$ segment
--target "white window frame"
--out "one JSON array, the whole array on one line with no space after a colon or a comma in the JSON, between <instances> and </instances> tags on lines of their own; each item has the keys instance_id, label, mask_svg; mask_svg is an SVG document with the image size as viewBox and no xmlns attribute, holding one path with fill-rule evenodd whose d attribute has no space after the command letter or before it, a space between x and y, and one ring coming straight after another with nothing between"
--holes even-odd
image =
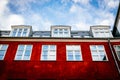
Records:
<instances>
[{"instance_id":1,"label":"white window frame","mask_svg":"<svg viewBox=\"0 0 120 80\"><path fill-rule=\"evenodd\" d=\"M42 45L41 55L41 59L39 60L44 61L56 61L57 59L57 46L55 45ZM55 58L51 59L50 55L51 57L51 50L50 48L51 46L55 46L55 52L52 52L55 54L53 55L52 56L55 56ZM43 56L45 56L43 52L44 51L43 47L45 46L48 46L48 49L46 51L48 52L46 56L47 56L47 59L44 59Z\"/></svg>"},{"instance_id":2,"label":"white window frame","mask_svg":"<svg viewBox=\"0 0 120 80\"><path fill-rule=\"evenodd\" d=\"M120 49L116 49L116 46L120 46L120 45L114 45L114 49L118 59L120 62L120 57L118 56L117 51L119 51L120 53Z\"/></svg>"},{"instance_id":3,"label":"white window frame","mask_svg":"<svg viewBox=\"0 0 120 80\"><path fill-rule=\"evenodd\" d=\"M12 38L13 37L27 37L28 36L30 31L29 28L13 28L12 32L11 33ZM24 29L27 29L26 34L25 36L23 35L24 31ZM15 29L17 29L16 32L15 36L13 36L13 33ZM20 36L18 36L19 30L22 29Z\"/></svg>"},{"instance_id":4,"label":"white window frame","mask_svg":"<svg viewBox=\"0 0 120 80\"><path fill-rule=\"evenodd\" d=\"M106 37L113 37L110 31L108 30L110 29L105 28L101 29L103 28L99 29L95 30L97 29L93 29L94 38L95 37L99 37L97 38L101 37L105 38ZM97 34L96 35L96 33L97 33Z\"/></svg>"},{"instance_id":5,"label":"white window frame","mask_svg":"<svg viewBox=\"0 0 120 80\"><path fill-rule=\"evenodd\" d=\"M56 28L52 28L52 37L71 37L70 30L70 29L65 27L61 28L62 27L58 28L60 27L54 27Z\"/></svg>"},{"instance_id":6,"label":"white window frame","mask_svg":"<svg viewBox=\"0 0 120 80\"><path fill-rule=\"evenodd\" d=\"M82 54L81 46L79 45L66 45L66 57L67 61L83 61ZM69 60L68 57L68 51L72 51L73 59L74 60ZM76 54L75 56L75 51L79 51L80 60L78 60L75 58ZM69 48L70 47L72 48ZM77 48L77 49L76 50L76 48Z\"/></svg>"},{"instance_id":7,"label":"white window frame","mask_svg":"<svg viewBox=\"0 0 120 80\"><path fill-rule=\"evenodd\" d=\"M104 45L90 45L91 57L92 55L92 60L95 61L108 61L108 59L105 49ZM98 46L102 46L104 48L100 50L102 51L103 51L106 58L106 60L101 60L101 56L100 58L101 54L100 56L100 51L99 52L100 48L99 50ZM97 52L93 54L97 54L97 55L99 59L98 60L94 60L92 50L91 46L92 47L93 46L97 47L95 48L97 49L93 50Z\"/></svg>"},{"instance_id":8,"label":"white window frame","mask_svg":"<svg viewBox=\"0 0 120 80\"><path fill-rule=\"evenodd\" d=\"M0 51L4 51L4 53L2 57L2 59L0 59L0 60L4 60L7 50L9 45L7 44L0 44ZM5 50L1 49L2 47L2 46L6 45L7 48Z\"/></svg>"},{"instance_id":9,"label":"white window frame","mask_svg":"<svg viewBox=\"0 0 120 80\"><path fill-rule=\"evenodd\" d=\"M32 52L33 46L32 44L19 44L17 49L16 54L14 60L17 60L15 61L20 60L26 60L26 61L31 59ZM31 47L29 59L24 59L26 48L28 45L31 45ZM23 53L22 54L22 58L21 59L17 59L17 55L19 54L17 54L19 50L20 45L23 45L24 47Z\"/></svg>"}]
</instances>

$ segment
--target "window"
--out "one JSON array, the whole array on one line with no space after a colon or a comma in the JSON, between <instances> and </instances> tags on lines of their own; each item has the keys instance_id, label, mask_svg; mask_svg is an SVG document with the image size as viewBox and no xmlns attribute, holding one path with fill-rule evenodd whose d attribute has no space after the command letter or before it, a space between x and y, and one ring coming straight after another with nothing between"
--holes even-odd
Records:
<instances>
[{"instance_id":1,"label":"window","mask_svg":"<svg viewBox=\"0 0 120 80\"><path fill-rule=\"evenodd\" d=\"M68 27L63 27L57 28L59 27L54 27L52 30L52 37L70 37L71 33L70 35L70 28Z\"/></svg>"},{"instance_id":2,"label":"window","mask_svg":"<svg viewBox=\"0 0 120 80\"><path fill-rule=\"evenodd\" d=\"M120 60L120 45L115 45L114 48L116 52L116 54L119 60Z\"/></svg>"},{"instance_id":3,"label":"window","mask_svg":"<svg viewBox=\"0 0 120 80\"><path fill-rule=\"evenodd\" d=\"M0 60L3 60L7 50L8 46L7 44L0 44Z\"/></svg>"},{"instance_id":4,"label":"window","mask_svg":"<svg viewBox=\"0 0 120 80\"><path fill-rule=\"evenodd\" d=\"M27 30L29 29L25 28L24 28L22 37L23 36L27 36Z\"/></svg>"},{"instance_id":5,"label":"window","mask_svg":"<svg viewBox=\"0 0 120 80\"><path fill-rule=\"evenodd\" d=\"M14 29L12 34L13 38L15 35L16 37L17 29Z\"/></svg>"},{"instance_id":6,"label":"window","mask_svg":"<svg viewBox=\"0 0 120 80\"><path fill-rule=\"evenodd\" d=\"M112 37L112 35L110 31L108 30L110 29L101 29L95 30L96 29L93 30L94 32L93 31L94 37Z\"/></svg>"},{"instance_id":7,"label":"window","mask_svg":"<svg viewBox=\"0 0 120 80\"><path fill-rule=\"evenodd\" d=\"M16 37L16 36L19 37L24 36L22 37L28 36L28 29L26 28L16 28L14 29L13 30L11 36Z\"/></svg>"},{"instance_id":8,"label":"window","mask_svg":"<svg viewBox=\"0 0 120 80\"><path fill-rule=\"evenodd\" d=\"M51 60L52 61L56 60L56 45L42 45L42 47L41 60L44 61Z\"/></svg>"},{"instance_id":9,"label":"window","mask_svg":"<svg viewBox=\"0 0 120 80\"><path fill-rule=\"evenodd\" d=\"M81 61L82 60L81 49L79 45L66 45L66 49L67 57L67 61Z\"/></svg>"},{"instance_id":10,"label":"window","mask_svg":"<svg viewBox=\"0 0 120 80\"><path fill-rule=\"evenodd\" d=\"M32 45L19 45L18 48L15 58L15 60L30 60L32 49Z\"/></svg>"},{"instance_id":11,"label":"window","mask_svg":"<svg viewBox=\"0 0 120 80\"><path fill-rule=\"evenodd\" d=\"M22 32L22 29L19 29L18 32L17 36L20 37Z\"/></svg>"},{"instance_id":12,"label":"window","mask_svg":"<svg viewBox=\"0 0 120 80\"><path fill-rule=\"evenodd\" d=\"M92 45L90 46L91 52L91 53L93 61L107 61L107 57L106 53L104 49L104 46L102 45Z\"/></svg>"},{"instance_id":13,"label":"window","mask_svg":"<svg viewBox=\"0 0 120 80\"><path fill-rule=\"evenodd\" d=\"M54 34L58 34L58 29L54 29Z\"/></svg>"}]
</instances>

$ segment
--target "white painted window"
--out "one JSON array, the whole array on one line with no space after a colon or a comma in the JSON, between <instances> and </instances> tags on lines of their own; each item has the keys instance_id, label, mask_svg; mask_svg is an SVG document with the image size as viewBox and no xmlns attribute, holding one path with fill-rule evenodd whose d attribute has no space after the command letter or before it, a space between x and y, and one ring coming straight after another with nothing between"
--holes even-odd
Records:
<instances>
[{"instance_id":1,"label":"white painted window","mask_svg":"<svg viewBox=\"0 0 120 80\"><path fill-rule=\"evenodd\" d=\"M15 58L15 60L30 60L32 49L32 45L19 45L17 51Z\"/></svg>"},{"instance_id":2,"label":"white painted window","mask_svg":"<svg viewBox=\"0 0 120 80\"><path fill-rule=\"evenodd\" d=\"M97 28L99 29L95 29L91 30L93 31L93 36L96 37L100 38L103 37L104 38L109 37L113 37L111 31L110 32L109 28L105 28L101 29L103 28Z\"/></svg>"},{"instance_id":3,"label":"white painted window","mask_svg":"<svg viewBox=\"0 0 120 80\"><path fill-rule=\"evenodd\" d=\"M11 36L16 37L24 37L28 36L29 32L28 28L14 28L11 34Z\"/></svg>"},{"instance_id":4,"label":"white painted window","mask_svg":"<svg viewBox=\"0 0 120 80\"><path fill-rule=\"evenodd\" d=\"M120 45L114 45L114 48L117 56L120 61Z\"/></svg>"},{"instance_id":5,"label":"white painted window","mask_svg":"<svg viewBox=\"0 0 120 80\"><path fill-rule=\"evenodd\" d=\"M70 37L71 36L70 31L70 27L53 27L52 30L52 37Z\"/></svg>"},{"instance_id":6,"label":"white painted window","mask_svg":"<svg viewBox=\"0 0 120 80\"><path fill-rule=\"evenodd\" d=\"M42 49L41 58L42 61L55 61L56 59L56 45L42 45Z\"/></svg>"},{"instance_id":7,"label":"white painted window","mask_svg":"<svg viewBox=\"0 0 120 80\"><path fill-rule=\"evenodd\" d=\"M108 59L103 45L90 45L90 48L93 61L107 61Z\"/></svg>"},{"instance_id":8,"label":"white painted window","mask_svg":"<svg viewBox=\"0 0 120 80\"><path fill-rule=\"evenodd\" d=\"M5 56L8 46L7 44L0 44L0 60L3 60Z\"/></svg>"},{"instance_id":9,"label":"white painted window","mask_svg":"<svg viewBox=\"0 0 120 80\"><path fill-rule=\"evenodd\" d=\"M82 58L80 45L66 45L66 51L67 57L67 61L82 61Z\"/></svg>"}]
</instances>

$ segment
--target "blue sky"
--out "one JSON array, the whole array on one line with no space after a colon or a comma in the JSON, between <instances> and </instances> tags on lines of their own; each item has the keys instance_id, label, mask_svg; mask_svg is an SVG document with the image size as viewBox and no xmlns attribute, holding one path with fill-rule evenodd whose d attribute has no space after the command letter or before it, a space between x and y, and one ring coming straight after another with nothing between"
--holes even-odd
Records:
<instances>
[{"instance_id":1,"label":"blue sky","mask_svg":"<svg viewBox=\"0 0 120 80\"><path fill-rule=\"evenodd\" d=\"M107 25L111 26L111 30L112 29L118 8L119 0L0 0L0 30L9 30L11 29L11 25L31 25L34 31L39 30L43 31L46 30L50 30L50 26L53 25L67 25L72 26L72 30L89 30L90 26L97 25Z\"/></svg>"}]
</instances>

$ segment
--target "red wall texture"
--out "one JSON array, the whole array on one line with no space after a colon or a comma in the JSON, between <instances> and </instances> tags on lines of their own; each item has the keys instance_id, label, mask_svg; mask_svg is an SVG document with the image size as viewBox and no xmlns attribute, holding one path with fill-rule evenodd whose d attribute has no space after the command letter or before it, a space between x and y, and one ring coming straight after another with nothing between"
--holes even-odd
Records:
<instances>
[{"instance_id":1,"label":"red wall texture","mask_svg":"<svg viewBox=\"0 0 120 80\"><path fill-rule=\"evenodd\" d=\"M19 41L0 41L0 44L9 44L8 51L7 49L6 55L4 59L0 61L0 80L17 80L15 79L24 80L120 80L120 74L119 74L113 58L108 42L35 42L23 41L25 42ZM31 44L33 45L32 54L30 61L15 61L14 58L19 44ZM41 46L45 44L49 45L52 44L57 45L57 60L55 61L40 61L41 51ZM83 61L66 61L66 45L70 45L68 44L74 45L76 44L81 46ZM92 61L92 58L89 45L104 45L108 59L108 61ZM112 45L119 44L120 44L120 42L113 42ZM120 66L120 62L118 60L118 62Z\"/></svg>"}]
</instances>

